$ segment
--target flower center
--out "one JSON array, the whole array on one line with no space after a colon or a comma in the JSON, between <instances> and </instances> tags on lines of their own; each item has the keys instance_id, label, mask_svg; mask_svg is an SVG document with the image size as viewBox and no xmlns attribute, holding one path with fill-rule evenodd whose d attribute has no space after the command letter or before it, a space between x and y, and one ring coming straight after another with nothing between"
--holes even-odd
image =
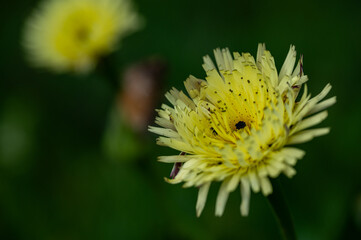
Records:
<instances>
[{"instance_id":1,"label":"flower center","mask_svg":"<svg viewBox=\"0 0 361 240\"><path fill-rule=\"evenodd\" d=\"M84 27L80 27L75 30L75 35L76 39L80 42L86 42L88 40L89 36L89 31L86 27L82 26Z\"/></svg>"}]
</instances>

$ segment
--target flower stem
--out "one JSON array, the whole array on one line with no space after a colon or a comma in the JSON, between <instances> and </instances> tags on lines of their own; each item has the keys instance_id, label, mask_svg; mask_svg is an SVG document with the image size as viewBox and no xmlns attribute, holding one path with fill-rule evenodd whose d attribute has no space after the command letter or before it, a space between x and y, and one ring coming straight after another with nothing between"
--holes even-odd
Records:
<instances>
[{"instance_id":1,"label":"flower stem","mask_svg":"<svg viewBox=\"0 0 361 240\"><path fill-rule=\"evenodd\" d=\"M292 219L286 200L285 200L279 180L274 180L273 178L272 183L273 189L273 193L271 194L267 197L268 201L271 206L276 217L280 228L281 234L285 240L297 240L293 222Z\"/></svg>"},{"instance_id":2,"label":"flower stem","mask_svg":"<svg viewBox=\"0 0 361 240\"><path fill-rule=\"evenodd\" d=\"M98 67L100 74L102 74L107 80L115 92L119 91L120 83L120 77L118 73L117 69L114 65L115 59L114 55L110 54L110 55L103 57L100 59Z\"/></svg>"}]
</instances>

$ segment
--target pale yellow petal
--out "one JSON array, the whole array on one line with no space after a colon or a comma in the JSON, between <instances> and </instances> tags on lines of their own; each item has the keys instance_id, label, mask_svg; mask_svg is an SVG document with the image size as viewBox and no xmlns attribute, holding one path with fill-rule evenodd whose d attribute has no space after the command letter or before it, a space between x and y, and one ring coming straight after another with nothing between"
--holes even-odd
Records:
<instances>
[{"instance_id":1,"label":"pale yellow petal","mask_svg":"<svg viewBox=\"0 0 361 240\"><path fill-rule=\"evenodd\" d=\"M208 193L211 183L209 182L204 184L199 188L197 201L196 206L196 210L197 216L198 218L201 214L204 208L207 198Z\"/></svg>"},{"instance_id":2,"label":"pale yellow petal","mask_svg":"<svg viewBox=\"0 0 361 240\"><path fill-rule=\"evenodd\" d=\"M222 183L217 196L216 205L215 215L218 216L222 216L225 208L226 203L228 199L229 193L227 190L227 186L228 186L229 179L226 180L222 182L224 183Z\"/></svg>"},{"instance_id":3,"label":"pale yellow petal","mask_svg":"<svg viewBox=\"0 0 361 240\"><path fill-rule=\"evenodd\" d=\"M241 180L241 184L240 186L241 190L242 200L240 208L241 214L243 216L248 216L249 211L250 197L251 193L250 190L250 186L249 182L246 178L242 178Z\"/></svg>"},{"instance_id":4,"label":"pale yellow petal","mask_svg":"<svg viewBox=\"0 0 361 240\"><path fill-rule=\"evenodd\" d=\"M321 136L329 133L330 129L328 128L321 128L317 129L314 129L302 131L296 134L289 138L287 144L298 144L306 142L311 140L315 137Z\"/></svg>"}]
</instances>

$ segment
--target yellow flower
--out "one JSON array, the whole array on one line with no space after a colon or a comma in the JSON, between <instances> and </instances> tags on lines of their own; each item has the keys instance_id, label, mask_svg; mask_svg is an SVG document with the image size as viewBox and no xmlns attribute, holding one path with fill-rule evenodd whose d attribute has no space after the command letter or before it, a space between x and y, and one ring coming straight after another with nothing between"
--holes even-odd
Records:
<instances>
[{"instance_id":1,"label":"yellow flower","mask_svg":"<svg viewBox=\"0 0 361 240\"><path fill-rule=\"evenodd\" d=\"M327 111L322 111L336 102L336 97L321 101L332 88L329 84L316 96L312 98L305 86L301 97L297 97L301 87L309 78L303 74L302 57L294 69L296 58L295 46L291 46L288 55L278 75L274 60L263 44L258 44L257 61L248 53L239 54L235 52L232 57L228 49L216 49L214 53L218 70L209 56L204 57L203 67L207 75L205 81L191 76L184 82L189 96L173 88L166 96L173 107L163 104L156 121L160 127L150 127L150 131L163 136L158 138L158 144L167 146L182 152L178 156L159 156L160 162L175 163L171 177L175 179L166 179L171 183L177 183L184 182L184 187L200 187L196 207L198 217L204 208L211 182L216 181L222 182L217 198L215 215L222 216L230 192L234 191L239 184L242 197L240 211L243 216L248 215L251 190L255 192L261 192L266 196L273 192L269 178L276 178L281 172L291 178L296 172L293 167L304 155L304 151L289 145L306 142L317 136L329 133L329 128L307 129L323 121L327 116Z\"/></svg>"},{"instance_id":2,"label":"yellow flower","mask_svg":"<svg viewBox=\"0 0 361 240\"><path fill-rule=\"evenodd\" d=\"M27 51L29 60L36 66L50 68L58 72L70 71L81 72L87 72L93 68L97 60L100 56L108 54L114 50L119 39L138 28L140 21L139 17L133 12L129 1L125 0L50 0L44 2L42 6L34 13L28 21L25 30L25 35L24 44Z\"/></svg>"}]
</instances>

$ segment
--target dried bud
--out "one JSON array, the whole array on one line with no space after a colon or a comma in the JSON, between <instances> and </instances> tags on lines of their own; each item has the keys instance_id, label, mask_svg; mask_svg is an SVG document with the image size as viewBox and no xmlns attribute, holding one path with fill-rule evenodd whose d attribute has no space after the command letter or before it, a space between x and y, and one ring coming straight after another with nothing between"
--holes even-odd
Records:
<instances>
[{"instance_id":1,"label":"dried bud","mask_svg":"<svg viewBox=\"0 0 361 240\"><path fill-rule=\"evenodd\" d=\"M124 73L122 91L118 99L118 107L126 122L132 127L135 132L141 133L145 133L149 124L152 120L154 116L154 109L160 97L160 91L164 81L167 71L167 64L162 60L153 58L133 65L126 69Z\"/></svg>"}]
</instances>

